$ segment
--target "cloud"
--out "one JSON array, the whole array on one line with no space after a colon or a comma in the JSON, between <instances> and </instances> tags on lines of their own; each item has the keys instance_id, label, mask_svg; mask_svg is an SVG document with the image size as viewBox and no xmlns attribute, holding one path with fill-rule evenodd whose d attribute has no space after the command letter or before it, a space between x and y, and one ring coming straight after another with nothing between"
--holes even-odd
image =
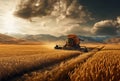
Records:
<instances>
[{"instance_id":1,"label":"cloud","mask_svg":"<svg viewBox=\"0 0 120 81\"><path fill-rule=\"evenodd\" d=\"M118 17L117 18L117 23L120 24L120 16Z\"/></svg>"},{"instance_id":2,"label":"cloud","mask_svg":"<svg viewBox=\"0 0 120 81\"><path fill-rule=\"evenodd\" d=\"M89 21L93 20L92 16L91 18L91 13L82 5L77 1L79 0L20 0L18 7L17 5L15 12L14 10L14 15L21 18L28 19L33 19L31 20L36 22L31 22L32 25L28 27L30 27L31 28L26 27L26 30L24 27L23 31L29 33L29 32L34 33L45 33L57 35L60 35L72 33L79 34L83 34L84 32L88 34L89 33L88 28L84 27L80 27L80 24L87 23ZM79 24L76 24L77 23Z\"/></svg>"},{"instance_id":3,"label":"cloud","mask_svg":"<svg viewBox=\"0 0 120 81\"><path fill-rule=\"evenodd\" d=\"M90 29L90 27L84 27L82 26L81 28L80 24L73 24L69 26L67 26L69 27L64 30L65 35L66 34L71 34L84 35L84 36L89 35L91 34Z\"/></svg>"},{"instance_id":4,"label":"cloud","mask_svg":"<svg viewBox=\"0 0 120 81\"><path fill-rule=\"evenodd\" d=\"M118 35L119 33L120 26L119 28L120 23L117 22L119 22L119 18L116 19L118 20L105 20L95 23L93 27L92 32L93 33L97 35Z\"/></svg>"},{"instance_id":5,"label":"cloud","mask_svg":"<svg viewBox=\"0 0 120 81\"><path fill-rule=\"evenodd\" d=\"M20 17L23 18L27 19L32 17L36 17L40 16L38 17L47 16L55 16L57 21L59 22L60 21L66 18L76 19L81 21L85 22L89 20L90 20L94 19L91 17L91 13L83 6L77 1L79 0L21 0L17 8L16 9L15 13L14 13L15 15Z\"/></svg>"},{"instance_id":6,"label":"cloud","mask_svg":"<svg viewBox=\"0 0 120 81\"><path fill-rule=\"evenodd\" d=\"M120 16L118 16L117 19L118 27L117 25L118 28L118 32L117 30L119 36L120 34Z\"/></svg>"}]
</instances>

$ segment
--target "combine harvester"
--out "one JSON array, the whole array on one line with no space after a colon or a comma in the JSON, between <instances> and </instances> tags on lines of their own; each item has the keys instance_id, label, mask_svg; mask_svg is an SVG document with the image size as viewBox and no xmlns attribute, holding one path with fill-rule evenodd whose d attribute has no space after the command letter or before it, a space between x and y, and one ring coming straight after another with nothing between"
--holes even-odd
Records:
<instances>
[{"instance_id":1,"label":"combine harvester","mask_svg":"<svg viewBox=\"0 0 120 81\"><path fill-rule=\"evenodd\" d=\"M72 34L71 34L67 36L67 40L65 45L63 46L56 45L54 48L56 49L69 50L75 50L83 52L89 52L93 50L95 50L99 51L105 47L106 46L102 46L90 47L82 46L80 45L80 41L85 41L81 39L76 35Z\"/></svg>"},{"instance_id":2,"label":"combine harvester","mask_svg":"<svg viewBox=\"0 0 120 81\"><path fill-rule=\"evenodd\" d=\"M57 45L53 48L57 49L70 50L76 50L84 52L87 52L91 49L86 47L87 46L80 46L80 41L85 41L81 39L76 35L72 34L71 34L67 36L67 40L65 45L61 47L62 46Z\"/></svg>"}]
</instances>

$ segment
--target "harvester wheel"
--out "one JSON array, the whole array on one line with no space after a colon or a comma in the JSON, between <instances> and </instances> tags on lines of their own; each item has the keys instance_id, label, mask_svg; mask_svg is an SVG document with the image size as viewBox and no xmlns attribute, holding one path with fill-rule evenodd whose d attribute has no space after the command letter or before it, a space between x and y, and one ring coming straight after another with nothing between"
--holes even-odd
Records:
<instances>
[{"instance_id":1,"label":"harvester wheel","mask_svg":"<svg viewBox=\"0 0 120 81\"><path fill-rule=\"evenodd\" d=\"M84 52L88 52L88 49L86 48L84 48Z\"/></svg>"},{"instance_id":2,"label":"harvester wheel","mask_svg":"<svg viewBox=\"0 0 120 81\"><path fill-rule=\"evenodd\" d=\"M53 48L58 49L62 49L62 47L60 47L57 45Z\"/></svg>"}]
</instances>

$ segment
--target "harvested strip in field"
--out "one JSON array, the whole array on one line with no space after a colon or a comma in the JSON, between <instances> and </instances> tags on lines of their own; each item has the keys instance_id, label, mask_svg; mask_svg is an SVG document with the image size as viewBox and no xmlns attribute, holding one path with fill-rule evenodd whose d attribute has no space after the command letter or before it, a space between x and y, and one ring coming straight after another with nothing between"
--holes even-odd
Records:
<instances>
[{"instance_id":1,"label":"harvested strip in field","mask_svg":"<svg viewBox=\"0 0 120 81\"><path fill-rule=\"evenodd\" d=\"M23 76L18 78L19 79L13 80L16 81L65 81L69 80L69 75L68 77L69 72L73 70L76 66L76 65L84 63L86 60L98 51L97 47L95 50L94 48L94 51L87 53L85 53L81 55L78 57L71 59L72 60L63 61L59 64L49 69L46 69L42 71L41 70L39 71L34 71L28 74L24 74Z\"/></svg>"},{"instance_id":2,"label":"harvested strip in field","mask_svg":"<svg viewBox=\"0 0 120 81\"><path fill-rule=\"evenodd\" d=\"M120 44L109 44L104 46L106 47L102 50L120 50Z\"/></svg>"}]
</instances>

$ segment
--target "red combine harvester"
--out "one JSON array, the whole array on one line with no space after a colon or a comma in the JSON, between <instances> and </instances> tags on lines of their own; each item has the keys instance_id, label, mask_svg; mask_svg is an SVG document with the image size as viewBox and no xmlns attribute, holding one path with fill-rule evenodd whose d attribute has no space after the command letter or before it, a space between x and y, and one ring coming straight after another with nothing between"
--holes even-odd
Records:
<instances>
[{"instance_id":1,"label":"red combine harvester","mask_svg":"<svg viewBox=\"0 0 120 81\"><path fill-rule=\"evenodd\" d=\"M88 52L88 49L84 46L80 46L80 42L85 40L80 39L77 35L71 34L67 36L67 40L65 45L62 47L61 47L58 45L57 45L53 48L57 49L70 50L78 50L84 52Z\"/></svg>"}]
</instances>

